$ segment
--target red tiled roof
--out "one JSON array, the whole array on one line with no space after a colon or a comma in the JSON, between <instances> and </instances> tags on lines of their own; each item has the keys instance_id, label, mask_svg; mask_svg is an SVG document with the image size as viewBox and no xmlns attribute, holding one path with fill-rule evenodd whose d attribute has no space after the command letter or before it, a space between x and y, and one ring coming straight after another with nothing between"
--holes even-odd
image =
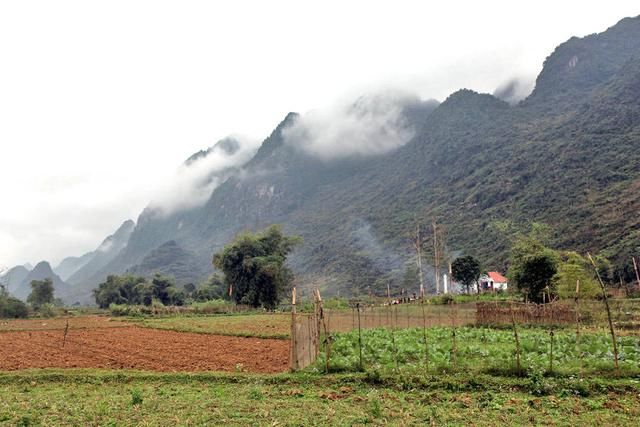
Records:
<instances>
[{"instance_id":1,"label":"red tiled roof","mask_svg":"<svg viewBox=\"0 0 640 427\"><path fill-rule=\"evenodd\" d=\"M493 282L502 283L507 283L508 281L508 279L499 273L494 271L492 271L487 273L490 278Z\"/></svg>"}]
</instances>

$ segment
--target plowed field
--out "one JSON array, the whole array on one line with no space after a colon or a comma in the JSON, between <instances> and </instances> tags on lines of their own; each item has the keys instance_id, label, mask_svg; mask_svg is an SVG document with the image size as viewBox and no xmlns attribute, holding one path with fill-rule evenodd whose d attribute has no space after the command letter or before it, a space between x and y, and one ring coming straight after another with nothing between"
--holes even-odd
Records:
<instances>
[{"instance_id":1,"label":"plowed field","mask_svg":"<svg viewBox=\"0 0 640 427\"><path fill-rule=\"evenodd\" d=\"M63 347L64 330L37 330L4 332L0 333L0 370L15 370L33 368L90 368L133 369L157 371L237 371L260 372L269 373L286 371L288 364L288 340L247 338L158 330L125 325L118 327L70 329Z\"/></svg>"}]
</instances>

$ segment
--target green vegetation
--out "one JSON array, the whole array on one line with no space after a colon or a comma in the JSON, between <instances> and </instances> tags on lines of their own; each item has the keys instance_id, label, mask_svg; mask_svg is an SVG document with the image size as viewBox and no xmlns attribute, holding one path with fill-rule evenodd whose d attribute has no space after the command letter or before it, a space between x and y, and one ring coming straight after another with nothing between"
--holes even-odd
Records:
<instances>
[{"instance_id":1,"label":"green vegetation","mask_svg":"<svg viewBox=\"0 0 640 427\"><path fill-rule=\"evenodd\" d=\"M215 254L213 260L214 265L224 273L226 282L236 303L258 307L262 306L273 310L280 300L284 292L290 288L293 278L293 274L285 264L286 259L296 245L301 242L301 238L285 236L280 226L273 225L263 231L255 234L245 233L238 236L219 253Z\"/></svg>"},{"instance_id":2,"label":"green vegetation","mask_svg":"<svg viewBox=\"0 0 640 427\"><path fill-rule=\"evenodd\" d=\"M214 300L230 299L227 288L218 274L214 274L205 282L199 287L195 289L188 295L193 301L202 302Z\"/></svg>"},{"instance_id":3,"label":"green vegetation","mask_svg":"<svg viewBox=\"0 0 640 427\"><path fill-rule=\"evenodd\" d=\"M249 337L270 338L287 339L290 335L291 316L287 314L270 314L252 314L205 316L184 316L136 319L129 319L141 325L147 327L185 332L207 333L214 334Z\"/></svg>"},{"instance_id":4,"label":"green vegetation","mask_svg":"<svg viewBox=\"0 0 640 427\"><path fill-rule=\"evenodd\" d=\"M53 304L54 300L54 288L53 281L49 278L42 280L33 280L30 284L32 291L27 298L27 302L33 306L33 308L37 310L43 306Z\"/></svg>"},{"instance_id":5,"label":"green vegetation","mask_svg":"<svg viewBox=\"0 0 640 427\"><path fill-rule=\"evenodd\" d=\"M557 272L559 261L558 256L556 252L542 245L542 243L533 236L519 236L511 250L510 265L508 275L513 285L521 292L525 295L528 301L540 303L545 301L545 295L550 295L556 291L553 288L553 279Z\"/></svg>"},{"instance_id":6,"label":"green vegetation","mask_svg":"<svg viewBox=\"0 0 640 427\"><path fill-rule=\"evenodd\" d=\"M560 262L555 279L555 287L560 298L594 298L601 293L600 287L594 277L594 271L591 265L585 258L575 252L565 252L560 255ZM579 283L578 293L576 296L576 287L578 281Z\"/></svg>"},{"instance_id":7,"label":"green vegetation","mask_svg":"<svg viewBox=\"0 0 640 427\"><path fill-rule=\"evenodd\" d=\"M0 285L0 318L26 318L29 312L27 305L18 299L11 296L6 292L4 286Z\"/></svg>"},{"instance_id":8,"label":"green vegetation","mask_svg":"<svg viewBox=\"0 0 640 427\"><path fill-rule=\"evenodd\" d=\"M430 372L462 370L466 372L507 374L515 371L515 344L512 331L508 329L489 329L473 327L456 328L455 335L457 342L453 348L452 328L435 327L427 329L428 358ZM397 365L404 369L425 369L425 350L422 328L395 330L395 338L391 336L392 332L386 329L370 329L362 332L362 343L363 365L368 369L390 371ZM613 356L611 352L611 339L605 332L583 332L577 346L575 330L553 330L554 337L553 362L554 372L568 374L613 372ZM549 369L551 354L551 337L550 330L539 328L521 328L518 333L522 350L521 363L524 370L531 372L545 372ZM332 335L330 366L335 371L359 371L358 331L351 332ZM618 347L622 357L621 370L629 375L640 375L640 349L637 336L618 337ZM319 370L326 365L322 352L318 361Z\"/></svg>"},{"instance_id":9,"label":"green vegetation","mask_svg":"<svg viewBox=\"0 0 640 427\"><path fill-rule=\"evenodd\" d=\"M0 404L0 423L10 425L93 425L116 426L154 425L163 426L188 425L468 425L486 426L531 424L582 425L586 424L620 426L635 424L640 416L640 398L637 381L616 378L586 379L555 377L537 379L525 378L506 378L462 373L433 376L416 374L396 375L359 374L320 376L305 374L288 374L273 376L239 374L165 374L85 370L0 373L3 395Z\"/></svg>"},{"instance_id":10,"label":"green vegetation","mask_svg":"<svg viewBox=\"0 0 640 427\"><path fill-rule=\"evenodd\" d=\"M100 284L98 288L94 290L94 294L96 302L100 308L107 308L112 304L138 304L147 306L151 306L155 300L160 304L165 305L173 305L180 306L184 304L185 298L184 292L178 289L171 279L156 274L150 283L143 277L129 275L125 276L110 275L105 282Z\"/></svg>"},{"instance_id":11,"label":"green vegetation","mask_svg":"<svg viewBox=\"0 0 640 427\"><path fill-rule=\"evenodd\" d=\"M477 284L481 271L480 263L472 256L463 256L454 260L452 264L452 278L457 281L461 282L466 288L467 294L470 294L470 289L473 284Z\"/></svg>"}]
</instances>

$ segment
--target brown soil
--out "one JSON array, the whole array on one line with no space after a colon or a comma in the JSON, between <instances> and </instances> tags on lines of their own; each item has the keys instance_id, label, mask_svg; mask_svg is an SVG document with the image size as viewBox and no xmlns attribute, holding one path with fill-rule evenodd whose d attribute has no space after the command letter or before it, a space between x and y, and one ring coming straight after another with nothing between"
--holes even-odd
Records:
<instances>
[{"instance_id":1,"label":"brown soil","mask_svg":"<svg viewBox=\"0 0 640 427\"><path fill-rule=\"evenodd\" d=\"M63 349L63 330L14 331L0 333L0 370L15 370L33 368L88 368L133 369L159 371L234 371L238 370L267 373L282 372L288 368L288 340L246 338L178 332L126 326L115 328L98 328L70 329Z\"/></svg>"}]
</instances>

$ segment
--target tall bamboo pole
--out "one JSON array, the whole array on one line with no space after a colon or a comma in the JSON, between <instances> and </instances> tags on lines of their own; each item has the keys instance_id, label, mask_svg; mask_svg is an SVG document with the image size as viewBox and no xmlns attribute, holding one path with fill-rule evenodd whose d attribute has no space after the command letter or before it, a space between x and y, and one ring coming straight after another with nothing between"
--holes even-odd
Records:
<instances>
[{"instance_id":1,"label":"tall bamboo pole","mask_svg":"<svg viewBox=\"0 0 640 427\"><path fill-rule=\"evenodd\" d=\"M521 373L520 352L521 352L519 338L516 325L514 312L513 309L513 303L510 303L509 307L510 309L511 318L513 331L515 340L516 348L516 368L519 375Z\"/></svg>"},{"instance_id":2,"label":"tall bamboo pole","mask_svg":"<svg viewBox=\"0 0 640 427\"><path fill-rule=\"evenodd\" d=\"M416 251L416 257L417 257L416 261L418 269L419 277L420 293L423 298L424 296L424 283L422 265L422 240L420 228L420 224L416 224L416 233L414 241L414 247Z\"/></svg>"},{"instance_id":3,"label":"tall bamboo pole","mask_svg":"<svg viewBox=\"0 0 640 427\"><path fill-rule=\"evenodd\" d=\"M297 288L293 287L292 292L292 307L291 314L292 312L291 323L291 338L290 342L291 348L290 355L291 361L290 365L292 370L298 370L297 344L296 329L296 289Z\"/></svg>"},{"instance_id":4,"label":"tall bamboo pole","mask_svg":"<svg viewBox=\"0 0 640 427\"><path fill-rule=\"evenodd\" d=\"M393 322L393 317L394 319L393 312L391 314L391 323L392 321L391 327L392 349L393 349L394 363L397 369L397 353L395 337L395 325ZM388 286L388 298L389 304L390 310L392 306L391 301L390 290ZM397 322L397 315L396 317L396 324ZM395 312L395 307L394 310Z\"/></svg>"},{"instance_id":5,"label":"tall bamboo pole","mask_svg":"<svg viewBox=\"0 0 640 427\"><path fill-rule=\"evenodd\" d=\"M426 321L426 317L424 303L424 298L422 298L421 301L421 305L423 321L423 338L424 342L425 358L425 368L428 372L429 366L429 357L428 344L427 335L426 328L427 330Z\"/></svg>"},{"instance_id":6,"label":"tall bamboo pole","mask_svg":"<svg viewBox=\"0 0 640 427\"><path fill-rule=\"evenodd\" d=\"M358 334L359 356L359 366L361 372L363 370L362 345L361 325L360 320L360 303L357 303L356 308L357 308L358 318Z\"/></svg>"},{"instance_id":7,"label":"tall bamboo pole","mask_svg":"<svg viewBox=\"0 0 640 427\"><path fill-rule=\"evenodd\" d=\"M433 231L434 257L435 278L436 284L436 294L440 294L440 278L439 261L440 263L439 254L437 234L437 225L435 221L432 223Z\"/></svg>"},{"instance_id":8,"label":"tall bamboo pole","mask_svg":"<svg viewBox=\"0 0 640 427\"><path fill-rule=\"evenodd\" d=\"M322 318L322 323L324 331L325 355L326 358L325 363L325 369L326 373L329 373L330 369L331 340L330 333L325 317L323 307L321 296L319 290L316 290L317 294L317 298L319 302L319 313L321 320Z\"/></svg>"},{"instance_id":9,"label":"tall bamboo pole","mask_svg":"<svg viewBox=\"0 0 640 427\"><path fill-rule=\"evenodd\" d=\"M619 372L618 354L617 343L616 337L613 325L610 308L606 291L606 289L596 265L590 253L587 253L589 259L593 266L597 276L599 283L600 283L607 314L610 332L611 334L614 353L614 362L616 370Z\"/></svg>"},{"instance_id":10,"label":"tall bamboo pole","mask_svg":"<svg viewBox=\"0 0 640 427\"><path fill-rule=\"evenodd\" d=\"M576 330L576 350L578 357L580 361L580 372L582 375L582 357L580 349L580 320L579 297L579 291L580 283L579 278L576 283L575 300L575 306L576 314L575 312Z\"/></svg>"}]
</instances>

